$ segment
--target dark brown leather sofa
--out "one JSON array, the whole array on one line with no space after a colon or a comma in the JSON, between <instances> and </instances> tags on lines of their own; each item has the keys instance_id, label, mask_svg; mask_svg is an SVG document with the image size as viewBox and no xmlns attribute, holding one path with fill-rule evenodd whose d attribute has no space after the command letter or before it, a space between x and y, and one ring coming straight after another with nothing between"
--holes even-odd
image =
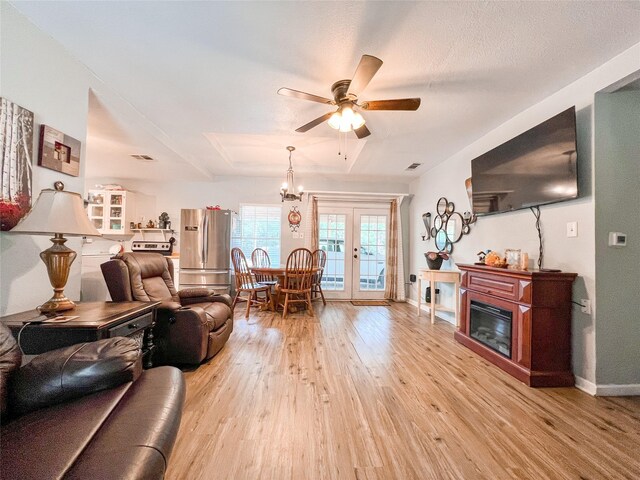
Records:
<instances>
[{"instance_id":1,"label":"dark brown leather sofa","mask_svg":"<svg viewBox=\"0 0 640 480\"><path fill-rule=\"evenodd\" d=\"M231 308L232 301L229 295L217 295L203 288L195 288L176 291L173 281L174 273L172 260L157 253L124 253L101 265L102 272L113 301L162 301L157 310L156 324L153 331L156 348L153 359L153 364L198 364L207 359L211 358L220 351L228 339L233 329L233 314Z\"/></svg>"},{"instance_id":2,"label":"dark brown leather sofa","mask_svg":"<svg viewBox=\"0 0 640 480\"><path fill-rule=\"evenodd\" d=\"M182 373L174 367L162 367L142 372L140 351L136 342L128 338L119 337L67 347L41 354L20 369L21 354L9 330L0 323L0 412L3 416L0 430L0 477L4 479L163 479L181 420L185 389Z\"/></svg>"}]
</instances>

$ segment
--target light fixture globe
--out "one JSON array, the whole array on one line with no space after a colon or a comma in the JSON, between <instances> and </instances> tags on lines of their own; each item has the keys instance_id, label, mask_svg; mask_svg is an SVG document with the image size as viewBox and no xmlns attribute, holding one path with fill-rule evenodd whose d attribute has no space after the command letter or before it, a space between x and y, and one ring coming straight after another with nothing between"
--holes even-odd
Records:
<instances>
[{"instance_id":1,"label":"light fixture globe","mask_svg":"<svg viewBox=\"0 0 640 480\"><path fill-rule=\"evenodd\" d=\"M341 118L339 111L335 111L331 116L328 121L329 126L334 129L336 129L336 130L340 128Z\"/></svg>"}]
</instances>

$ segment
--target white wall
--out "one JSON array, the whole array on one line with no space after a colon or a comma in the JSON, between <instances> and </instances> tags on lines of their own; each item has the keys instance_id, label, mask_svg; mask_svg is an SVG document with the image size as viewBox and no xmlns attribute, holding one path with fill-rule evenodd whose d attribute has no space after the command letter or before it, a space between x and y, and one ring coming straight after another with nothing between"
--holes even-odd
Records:
<instances>
[{"instance_id":1,"label":"white wall","mask_svg":"<svg viewBox=\"0 0 640 480\"><path fill-rule=\"evenodd\" d=\"M471 160L569 107L575 104L577 112L579 179L580 199L541 207L545 252L544 267L579 273L573 289L574 299L591 298L594 311L591 315L582 314L577 306L573 310L573 365L575 375L595 384L596 359L595 344L595 264L593 177L593 105L595 92L640 69L640 43L592 72L516 116L429 171L413 182L410 189L414 196L410 212L411 234L410 274L427 265L422 253L435 249L432 242L421 242L420 235L424 228L421 218L422 213L430 211L434 215L437 199L443 195L456 204L456 210L469 210L469 203L463 181L471 175ZM464 237L454 248L452 259L449 263L471 263L477 260L476 252L488 248L499 251L509 248L520 248L536 262L538 255L538 242L533 215L529 210L480 218L472 228L470 235ZM578 221L578 238L566 238L566 222ZM441 290L444 302L450 301L450 290L443 286ZM415 285L410 292L411 298L416 299Z\"/></svg>"},{"instance_id":2,"label":"white wall","mask_svg":"<svg viewBox=\"0 0 640 480\"><path fill-rule=\"evenodd\" d=\"M17 104L32 111L35 117L34 126L33 203L43 188L52 188L54 181L63 180L67 190L83 193L84 183L86 125L88 105L88 91L91 83L97 83L88 70L76 61L58 44L38 29L6 2L0 3L0 95ZM50 298L53 292L45 268L38 253L52 245L47 236L33 236L8 234L3 232L0 236L0 315L34 308ZM82 142L80 177L73 177L37 166L38 141L41 123L62 131ZM76 261L72 267L65 294L76 301L80 295L80 262ZM82 240L73 237L66 244L79 253Z\"/></svg>"},{"instance_id":3,"label":"white wall","mask_svg":"<svg viewBox=\"0 0 640 480\"><path fill-rule=\"evenodd\" d=\"M293 205L297 205L302 217L302 222L298 231L304 233L307 207L306 196L304 202L289 202L281 203L278 191L283 179L270 177L220 177L212 181L200 182L180 182L168 181L163 183L113 178L86 178L86 189L92 188L96 184L116 183L133 192L145 201L137 203L137 217L144 216L146 221L157 218L161 212L166 211L170 217L174 228L178 227L180 222L180 210L184 208L203 208L209 205L219 205L224 209L239 211L240 204L266 204L283 205L283 219L281 231L282 251L285 254L296 248L304 246L305 238L294 238L286 218ZM304 185L307 190L394 193L408 193L409 184L376 182L355 182L339 181L320 177L312 178L296 177L296 181ZM179 250L179 239L176 250Z\"/></svg>"}]
</instances>

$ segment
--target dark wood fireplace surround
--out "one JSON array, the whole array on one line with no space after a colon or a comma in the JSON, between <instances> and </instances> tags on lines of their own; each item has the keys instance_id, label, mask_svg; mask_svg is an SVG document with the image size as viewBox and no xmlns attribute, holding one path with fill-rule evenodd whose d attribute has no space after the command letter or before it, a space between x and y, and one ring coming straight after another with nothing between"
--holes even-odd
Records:
<instances>
[{"instance_id":1,"label":"dark wood fireplace surround","mask_svg":"<svg viewBox=\"0 0 640 480\"><path fill-rule=\"evenodd\" d=\"M458 264L461 273L460 304L461 316L459 329L454 335L456 340L516 378L532 387L550 387L573 386L574 382L571 365L571 302L572 284L577 274L571 273L511 270L478 265ZM486 346L470 336L470 307L472 299L512 312L511 358L506 357Z\"/></svg>"}]
</instances>

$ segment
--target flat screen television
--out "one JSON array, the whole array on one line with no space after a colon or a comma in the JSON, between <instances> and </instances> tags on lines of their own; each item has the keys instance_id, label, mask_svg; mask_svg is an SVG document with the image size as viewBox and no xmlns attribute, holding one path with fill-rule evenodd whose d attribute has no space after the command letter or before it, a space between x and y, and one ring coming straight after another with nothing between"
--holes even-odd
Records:
<instances>
[{"instance_id":1,"label":"flat screen television","mask_svg":"<svg viewBox=\"0 0 640 480\"><path fill-rule=\"evenodd\" d=\"M566 110L482 155L472 160L472 201L474 214L485 215L510 211L578 198L575 106Z\"/></svg>"}]
</instances>

